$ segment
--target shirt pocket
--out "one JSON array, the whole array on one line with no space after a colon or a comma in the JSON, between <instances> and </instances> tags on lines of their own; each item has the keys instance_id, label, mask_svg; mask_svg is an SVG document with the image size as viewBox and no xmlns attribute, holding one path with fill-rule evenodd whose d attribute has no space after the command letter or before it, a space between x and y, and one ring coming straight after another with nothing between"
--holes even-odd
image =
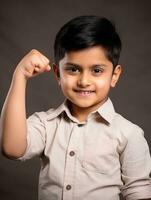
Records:
<instances>
[{"instance_id":1,"label":"shirt pocket","mask_svg":"<svg viewBox=\"0 0 151 200\"><path fill-rule=\"evenodd\" d=\"M120 167L119 163L118 154L116 150L116 141L112 139L103 137L99 139L98 139L95 141L91 140L93 141L86 140L84 146L84 152L83 156L82 165L84 169L90 171L103 174L113 174L118 168L118 171Z\"/></svg>"}]
</instances>

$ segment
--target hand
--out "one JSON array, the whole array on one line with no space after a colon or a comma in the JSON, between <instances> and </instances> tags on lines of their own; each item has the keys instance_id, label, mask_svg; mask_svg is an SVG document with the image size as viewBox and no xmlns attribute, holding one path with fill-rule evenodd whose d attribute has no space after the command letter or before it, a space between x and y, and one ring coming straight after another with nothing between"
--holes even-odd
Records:
<instances>
[{"instance_id":1,"label":"hand","mask_svg":"<svg viewBox=\"0 0 151 200\"><path fill-rule=\"evenodd\" d=\"M38 51L34 49L33 49L20 61L16 68L15 73L14 71L14 76L16 76L23 75L23 76L26 80L33 77L43 73L46 72L50 71L51 68L49 64L49 59L42 54Z\"/></svg>"}]
</instances>

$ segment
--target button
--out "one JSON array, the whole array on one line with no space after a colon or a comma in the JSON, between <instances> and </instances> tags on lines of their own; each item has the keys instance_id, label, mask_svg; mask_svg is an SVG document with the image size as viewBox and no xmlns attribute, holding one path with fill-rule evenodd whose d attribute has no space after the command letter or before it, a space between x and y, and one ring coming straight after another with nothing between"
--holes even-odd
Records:
<instances>
[{"instance_id":1,"label":"button","mask_svg":"<svg viewBox=\"0 0 151 200\"><path fill-rule=\"evenodd\" d=\"M68 190L72 189L71 188L71 185L67 185L66 188Z\"/></svg>"},{"instance_id":2,"label":"button","mask_svg":"<svg viewBox=\"0 0 151 200\"><path fill-rule=\"evenodd\" d=\"M78 127L81 127L85 124L78 124Z\"/></svg>"},{"instance_id":3,"label":"button","mask_svg":"<svg viewBox=\"0 0 151 200\"><path fill-rule=\"evenodd\" d=\"M69 155L70 153L70 156L74 156L75 154L75 152L74 151L70 151Z\"/></svg>"}]
</instances>

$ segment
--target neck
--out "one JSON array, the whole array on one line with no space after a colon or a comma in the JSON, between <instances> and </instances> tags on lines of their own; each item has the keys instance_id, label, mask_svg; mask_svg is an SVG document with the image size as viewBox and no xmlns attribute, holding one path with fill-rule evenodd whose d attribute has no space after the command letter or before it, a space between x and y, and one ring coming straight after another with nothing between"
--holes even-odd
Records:
<instances>
[{"instance_id":1,"label":"neck","mask_svg":"<svg viewBox=\"0 0 151 200\"><path fill-rule=\"evenodd\" d=\"M83 108L76 107L72 106L71 113L71 114L81 122L86 121L88 117L88 116L91 112L91 110Z\"/></svg>"}]
</instances>

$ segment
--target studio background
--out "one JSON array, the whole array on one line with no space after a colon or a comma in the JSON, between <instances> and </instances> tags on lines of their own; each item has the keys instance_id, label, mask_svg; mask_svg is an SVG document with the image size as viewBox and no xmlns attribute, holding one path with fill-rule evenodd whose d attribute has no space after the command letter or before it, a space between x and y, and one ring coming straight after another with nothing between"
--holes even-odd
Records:
<instances>
[{"instance_id":1,"label":"studio background","mask_svg":"<svg viewBox=\"0 0 151 200\"><path fill-rule=\"evenodd\" d=\"M123 67L123 73L119 83L116 88L112 91L110 95L115 107L116 111L120 113L124 116L144 129L146 138L151 149L151 130L150 126L151 114L151 30L151 0L146 0L142 1L136 0L74 0L42 0L1 0L0 3L0 112L10 85L13 72L17 64L24 55L34 48L41 52L53 61L53 46L55 35L62 25L74 17L87 14L93 14L106 17L114 21L123 43L123 47L120 62ZM24 162L11 161L0 155L0 200L37 200L38 176L40 167L40 163L37 158ZM53 72L49 72L30 80L27 87L27 116L36 111L48 110L51 107L55 107L61 103L64 98L55 80Z\"/></svg>"}]
</instances>

